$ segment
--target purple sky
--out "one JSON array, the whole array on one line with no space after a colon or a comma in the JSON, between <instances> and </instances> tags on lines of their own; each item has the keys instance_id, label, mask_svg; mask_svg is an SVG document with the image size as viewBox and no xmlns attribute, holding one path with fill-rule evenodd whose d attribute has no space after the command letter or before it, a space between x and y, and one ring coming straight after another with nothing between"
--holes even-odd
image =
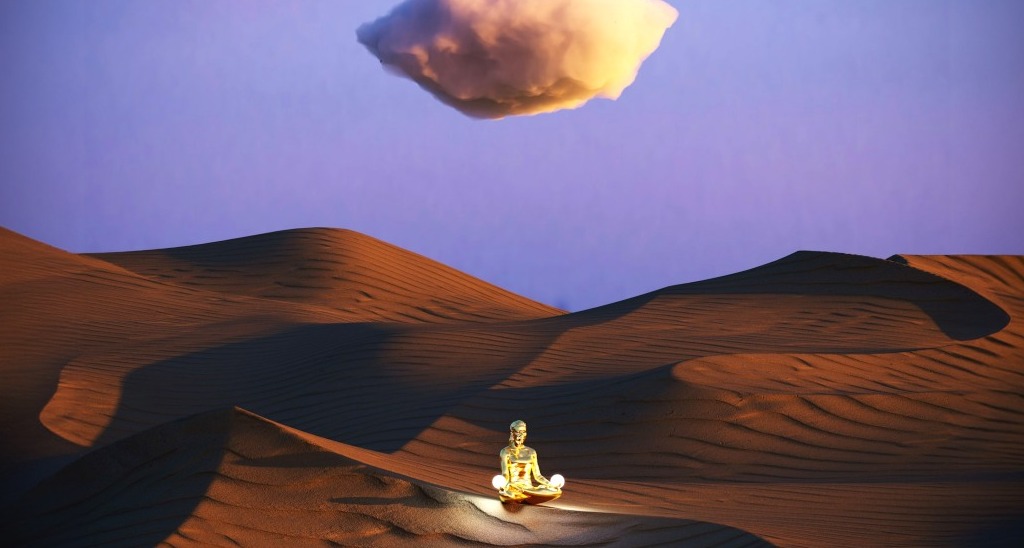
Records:
<instances>
[{"instance_id":1,"label":"purple sky","mask_svg":"<svg viewBox=\"0 0 1024 548\"><path fill-rule=\"evenodd\" d=\"M409 82L388 73L355 40L356 27L388 12L396 0L299 2L257 1L3 0L0 11L0 225L73 252L108 251L188 245L288 228L327 226L350 228L410 249L532 298L577 310L672 285L751 268L803 248L886 257L894 253L1024 254L1024 27L1024 2L1013 0L672 1L681 17L619 101L597 100L578 110L496 121L469 120Z\"/></svg>"}]
</instances>

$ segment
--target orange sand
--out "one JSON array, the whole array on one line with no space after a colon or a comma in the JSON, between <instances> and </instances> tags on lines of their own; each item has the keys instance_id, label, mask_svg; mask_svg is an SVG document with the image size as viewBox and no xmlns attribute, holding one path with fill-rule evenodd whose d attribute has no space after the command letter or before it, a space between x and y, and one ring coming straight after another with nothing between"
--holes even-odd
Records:
<instances>
[{"instance_id":1,"label":"orange sand","mask_svg":"<svg viewBox=\"0 0 1024 548\"><path fill-rule=\"evenodd\" d=\"M3 524L17 545L300 544L389 545L653 544L821 546L1011 544L1024 534L1024 256L906 256L887 259L805 251L736 275L666 289L572 315L521 297L414 254L357 233L330 229L293 230L185 248L86 256L70 254L0 228L0 406ZM502 507L489 486L510 421L525 419L545 474L562 473L568 482L562 499L543 507Z\"/></svg>"}]
</instances>

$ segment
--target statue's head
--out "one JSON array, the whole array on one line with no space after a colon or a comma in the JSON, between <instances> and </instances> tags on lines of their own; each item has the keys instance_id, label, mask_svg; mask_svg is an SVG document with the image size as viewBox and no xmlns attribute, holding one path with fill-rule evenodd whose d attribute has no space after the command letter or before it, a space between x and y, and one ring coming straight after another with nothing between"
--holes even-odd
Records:
<instances>
[{"instance_id":1,"label":"statue's head","mask_svg":"<svg viewBox=\"0 0 1024 548\"><path fill-rule=\"evenodd\" d=\"M527 434L527 427L525 422L521 420L516 420L509 426L510 432L509 441L510 445L517 447L522 447L525 441Z\"/></svg>"}]
</instances>

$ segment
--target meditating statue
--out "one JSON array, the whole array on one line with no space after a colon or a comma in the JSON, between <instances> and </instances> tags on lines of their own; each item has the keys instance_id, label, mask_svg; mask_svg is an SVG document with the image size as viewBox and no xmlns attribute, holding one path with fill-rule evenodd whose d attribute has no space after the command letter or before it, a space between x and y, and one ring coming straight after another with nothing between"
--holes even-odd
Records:
<instances>
[{"instance_id":1,"label":"meditating statue","mask_svg":"<svg viewBox=\"0 0 1024 548\"><path fill-rule=\"evenodd\" d=\"M566 480L559 474L553 475L550 481L541 475L536 451L524 445L527 433L526 423L521 420L516 420L511 425L508 445L499 452L501 463L501 474L493 477L492 484L498 491L501 502L519 502L531 504L537 504L557 499L561 494L561 489Z\"/></svg>"}]
</instances>

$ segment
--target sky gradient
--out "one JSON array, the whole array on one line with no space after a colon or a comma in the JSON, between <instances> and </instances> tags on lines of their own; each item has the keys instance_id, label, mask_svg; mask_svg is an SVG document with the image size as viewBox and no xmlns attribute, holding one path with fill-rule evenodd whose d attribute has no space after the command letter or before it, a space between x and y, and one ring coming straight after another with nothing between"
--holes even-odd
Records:
<instances>
[{"instance_id":1,"label":"sky gradient","mask_svg":"<svg viewBox=\"0 0 1024 548\"><path fill-rule=\"evenodd\" d=\"M355 39L356 27L387 13L396 1L321 2L221 1L5 0L0 12L0 225L72 252L114 251L188 245L290 228L325 226L351 228L414 251L536 300L578 311L667 286L748 269L804 248L864 254L1024 254L1024 3L1015 0L671 1L680 17L618 101L595 100L577 110L492 121L468 119L407 80L387 72Z\"/></svg>"}]
</instances>

